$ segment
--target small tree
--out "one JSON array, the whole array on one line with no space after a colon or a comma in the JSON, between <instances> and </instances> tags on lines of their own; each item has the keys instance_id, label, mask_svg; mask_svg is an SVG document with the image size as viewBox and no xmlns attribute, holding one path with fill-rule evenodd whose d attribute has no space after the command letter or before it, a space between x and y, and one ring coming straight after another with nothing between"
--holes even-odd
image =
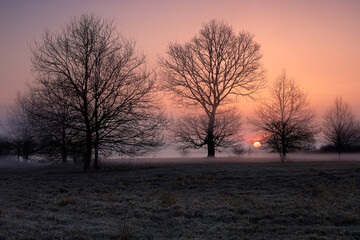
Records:
<instances>
[{"instance_id":1,"label":"small tree","mask_svg":"<svg viewBox=\"0 0 360 240\"><path fill-rule=\"evenodd\" d=\"M178 135L180 141L192 144L194 148L206 146L208 150L208 157L215 157L215 150L218 145L215 132L218 111L225 105L233 101L239 96L250 96L254 93L263 85L264 79L264 71L262 67L262 55L260 51L260 45L254 41L253 35L247 32L234 33L230 26L222 22L212 20L203 26L198 35L194 36L190 42L184 44L172 43L169 45L166 58L159 60L163 70L162 80L164 88L172 93L175 97L175 102L187 107L190 106L203 112L200 117L186 117L191 123L184 123L184 119L180 119L179 123L187 124L182 127L183 132L183 136ZM189 138L185 135L194 136L194 131L200 127L201 129L201 135L197 136L197 141L192 137ZM224 131L224 133L229 133L229 131Z\"/></svg>"},{"instance_id":2,"label":"small tree","mask_svg":"<svg viewBox=\"0 0 360 240\"><path fill-rule=\"evenodd\" d=\"M355 120L355 116L354 116L350 107L347 103L343 102L342 98L336 97L334 104L331 108L327 110L324 117L323 128L324 138L326 142L330 145L336 149L340 159L340 154L342 153L360 140L360 126L359 122Z\"/></svg>"},{"instance_id":3,"label":"small tree","mask_svg":"<svg viewBox=\"0 0 360 240\"><path fill-rule=\"evenodd\" d=\"M271 98L265 101L262 101L255 111L255 116L251 121L254 126L266 136L265 141L267 147L279 153L282 162L286 162L286 154L292 150L312 147L315 141L314 136L316 132L316 127L313 122L314 118L314 112L311 108L307 99L307 95L297 86L293 80L287 78L285 71L274 83L271 90Z\"/></svg>"},{"instance_id":4,"label":"small tree","mask_svg":"<svg viewBox=\"0 0 360 240\"><path fill-rule=\"evenodd\" d=\"M22 158L26 161L28 161L31 155L35 154L37 147L34 130L31 126L27 115L20 106L19 101L17 101L17 105L11 111L8 119L6 125L6 130L10 147L10 151L12 155L17 155L18 159Z\"/></svg>"},{"instance_id":5,"label":"small tree","mask_svg":"<svg viewBox=\"0 0 360 240\"><path fill-rule=\"evenodd\" d=\"M7 137L0 135L0 156L6 155L10 154L10 150L11 150L9 141L8 137ZM0 126L1 128L1 124Z\"/></svg>"},{"instance_id":6,"label":"small tree","mask_svg":"<svg viewBox=\"0 0 360 240\"><path fill-rule=\"evenodd\" d=\"M19 96L18 103L19 106L26 115L30 126L33 130L36 141L38 146L37 150L37 154L46 156L47 160L56 159L60 156L64 164L70 155L70 150L72 143L81 139L81 132L71 127L76 120L76 114L72 112L68 105L55 97L54 92L46 88L37 86L37 88L34 87L30 88L28 93L21 96ZM55 94L60 95L61 88Z\"/></svg>"}]
</instances>

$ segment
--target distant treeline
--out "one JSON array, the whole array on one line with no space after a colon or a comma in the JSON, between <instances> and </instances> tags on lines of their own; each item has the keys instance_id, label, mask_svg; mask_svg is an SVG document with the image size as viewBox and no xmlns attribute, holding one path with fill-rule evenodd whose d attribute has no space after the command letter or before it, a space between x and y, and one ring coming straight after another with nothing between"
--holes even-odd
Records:
<instances>
[{"instance_id":1,"label":"distant treeline","mask_svg":"<svg viewBox=\"0 0 360 240\"><path fill-rule=\"evenodd\" d=\"M343 151L341 152L346 153L360 153L360 143L357 144L344 146ZM318 152L331 153L338 153L338 152L337 148L333 145L324 145L326 146L322 146L318 151Z\"/></svg>"}]
</instances>

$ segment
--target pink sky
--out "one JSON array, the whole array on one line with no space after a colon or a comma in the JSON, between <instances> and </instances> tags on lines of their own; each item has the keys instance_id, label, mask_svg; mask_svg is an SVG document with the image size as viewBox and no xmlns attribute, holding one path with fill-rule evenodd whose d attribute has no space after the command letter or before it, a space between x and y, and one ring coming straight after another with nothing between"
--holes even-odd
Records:
<instances>
[{"instance_id":1,"label":"pink sky","mask_svg":"<svg viewBox=\"0 0 360 240\"><path fill-rule=\"evenodd\" d=\"M326 108L330 107L336 96L341 96L352 108L358 119L360 119L360 1L353 0L335 1L329 0L319 1L273 1L235 1L225 0L221 1L187 0L177 1L173 0L163 1L101 1L93 0L82 1L68 0L58 1L34 0L30 1L10 0L1 0L0 5L0 119L6 115L6 107L13 103L18 91L25 89L25 83L31 81L29 44L36 40L40 40L43 29L47 27L51 30L57 30L73 16L91 12L103 17L113 19L121 33L137 40L137 49L147 54L149 67L156 67L157 57L165 53L168 43L174 41L182 43L191 39L193 35L198 33L203 23L213 18L223 20L234 27L235 31L245 30L254 34L256 40L262 45L263 59L269 82L279 75L285 68L288 75L296 80L300 86L308 92L310 100L320 119ZM252 114L255 104L242 99L238 105L245 118Z\"/></svg>"}]
</instances>

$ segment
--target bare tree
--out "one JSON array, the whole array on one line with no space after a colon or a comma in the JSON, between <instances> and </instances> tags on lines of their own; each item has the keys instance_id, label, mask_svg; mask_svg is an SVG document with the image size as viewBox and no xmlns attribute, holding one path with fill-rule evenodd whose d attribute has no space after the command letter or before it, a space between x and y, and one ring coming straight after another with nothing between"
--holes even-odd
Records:
<instances>
[{"instance_id":1,"label":"bare tree","mask_svg":"<svg viewBox=\"0 0 360 240\"><path fill-rule=\"evenodd\" d=\"M56 98L53 91L42 86L36 87L38 88L30 87L28 93L18 97L18 105L26 115L30 126L34 133L34 136L38 145L37 154L46 156L50 160L61 156L62 162L65 163L70 155L71 144L76 140L77 142L81 139L79 136L80 132L71 127L76 117L75 113L72 112L68 105ZM58 88L57 95L61 95L60 91L63 90Z\"/></svg>"},{"instance_id":2,"label":"bare tree","mask_svg":"<svg viewBox=\"0 0 360 240\"><path fill-rule=\"evenodd\" d=\"M81 132L84 137L85 146L84 163L84 169L89 170L93 151L95 152L94 167L98 168L98 156L101 149L119 150L120 154L135 153L132 148L118 146L143 146L142 152L152 151L163 141L160 132L162 128L163 113L156 95L156 89L155 78L152 73L147 71L145 67L145 56L136 54L134 41L127 40L116 33L113 23L91 15L83 15L79 18L73 18L65 26L60 33L51 33L47 29L44 33L42 43L35 43L32 49L32 65L36 78L37 84L48 91L53 93L54 98L69 107L71 112L75 113L71 127Z\"/></svg>"},{"instance_id":3,"label":"bare tree","mask_svg":"<svg viewBox=\"0 0 360 240\"><path fill-rule=\"evenodd\" d=\"M347 103L343 102L342 98L337 97L335 101L333 106L325 113L323 125L323 129L324 137L327 143L333 147L338 153L340 159L340 154L353 145L360 139L360 124L355 118L350 107Z\"/></svg>"},{"instance_id":4,"label":"bare tree","mask_svg":"<svg viewBox=\"0 0 360 240\"><path fill-rule=\"evenodd\" d=\"M9 140L9 138L2 135L0 135L0 156L7 155L11 154L10 153L11 148ZM0 126L1 128L1 124Z\"/></svg>"},{"instance_id":5,"label":"bare tree","mask_svg":"<svg viewBox=\"0 0 360 240\"><path fill-rule=\"evenodd\" d=\"M317 131L317 129L313 121L314 119L314 112L311 108L306 95L296 84L293 80L287 78L285 71L284 71L273 84L271 91L271 98L265 101L262 101L255 111L255 117L251 121L254 126L266 136L265 141L267 147L279 153L282 162L286 162L286 154L290 151L310 147L315 143L314 136Z\"/></svg>"},{"instance_id":6,"label":"bare tree","mask_svg":"<svg viewBox=\"0 0 360 240\"><path fill-rule=\"evenodd\" d=\"M30 122L26 114L20 106L18 99L17 104L11 111L7 120L6 126L4 129L9 140L10 147L10 151L12 155L17 155L18 159L22 158L26 161L28 161L30 156L36 152L37 148L35 137L34 129L31 127Z\"/></svg>"},{"instance_id":7,"label":"bare tree","mask_svg":"<svg viewBox=\"0 0 360 240\"><path fill-rule=\"evenodd\" d=\"M175 101L184 106L190 106L201 108L205 115L201 117L202 121L206 126L206 144L209 157L215 156L216 141L214 131L218 108L232 101L238 96L250 96L254 93L263 85L264 79L264 73L261 60L260 45L254 41L253 37L250 33L242 32L235 34L230 26L222 22L212 20L206 23L200 31L199 35L194 36L190 42L184 44L172 43L169 45L166 58L159 60L163 70L163 86L175 96ZM184 130L194 130L189 125ZM192 142L196 148L199 142ZM200 121L193 119L194 123Z\"/></svg>"},{"instance_id":8,"label":"bare tree","mask_svg":"<svg viewBox=\"0 0 360 240\"><path fill-rule=\"evenodd\" d=\"M182 151L186 151L190 149L199 149L208 144L208 118L206 114L200 114L193 113L182 117L175 121L172 131L174 134L174 140L177 145L177 148ZM233 108L223 110L218 112L215 121L213 129L213 135L214 147L218 149L223 149L233 147L238 144L242 137L240 135L241 118L239 113Z\"/></svg>"}]
</instances>

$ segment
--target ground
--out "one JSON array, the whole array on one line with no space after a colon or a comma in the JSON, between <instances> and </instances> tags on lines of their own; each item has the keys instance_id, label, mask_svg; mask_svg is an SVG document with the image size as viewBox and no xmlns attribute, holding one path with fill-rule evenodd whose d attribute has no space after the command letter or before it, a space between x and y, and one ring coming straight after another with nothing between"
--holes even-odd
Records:
<instances>
[{"instance_id":1,"label":"ground","mask_svg":"<svg viewBox=\"0 0 360 240\"><path fill-rule=\"evenodd\" d=\"M78 168L52 166L28 169L0 169L0 239L360 239L360 161L342 162L264 163L161 164L153 165L123 166L84 173Z\"/></svg>"}]
</instances>

